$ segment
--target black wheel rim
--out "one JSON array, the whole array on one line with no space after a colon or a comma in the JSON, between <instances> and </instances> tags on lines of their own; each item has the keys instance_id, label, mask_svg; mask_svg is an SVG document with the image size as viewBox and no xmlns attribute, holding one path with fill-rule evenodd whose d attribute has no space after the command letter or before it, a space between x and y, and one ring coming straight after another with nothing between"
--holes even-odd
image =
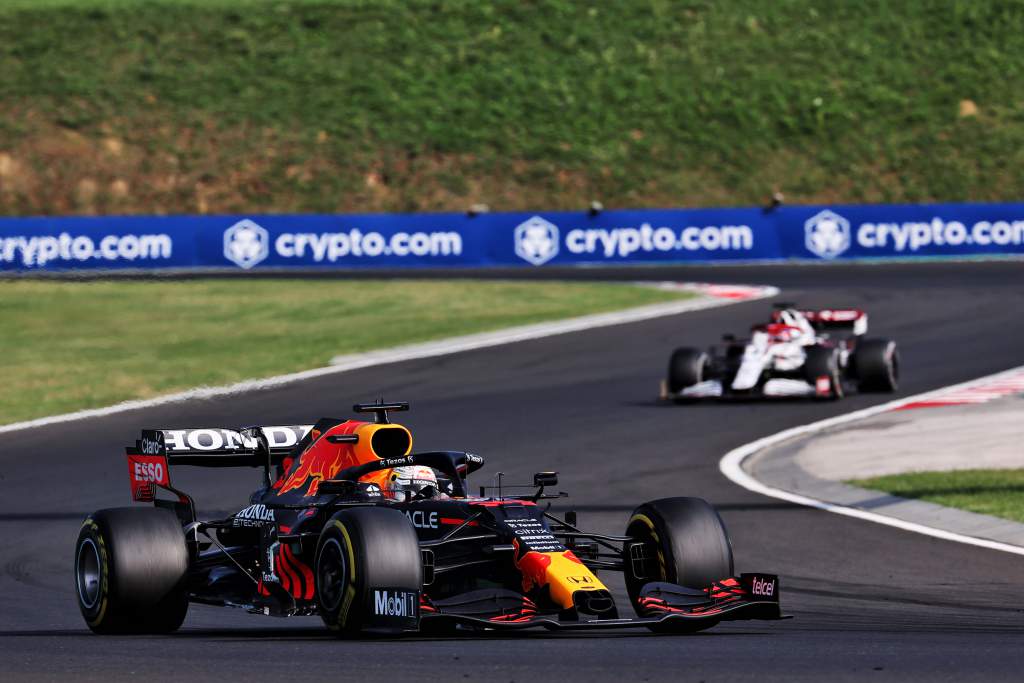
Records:
<instances>
[{"instance_id":1,"label":"black wheel rim","mask_svg":"<svg viewBox=\"0 0 1024 683\"><path fill-rule=\"evenodd\" d=\"M344 550L336 538L330 538L323 545L317 567L317 585L320 602L323 608L330 612L336 611L340 605L344 595L345 586L347 581L347 569Z\"/></svg>"},{"instance_id":2,"label":"black wheel rim","mask_svg":"<svg viewBox=\"0 0 1024 683\"><path fill-rule=\"evenodd\" d=\"M79 599L85 609L92 610L98 603L101 590L101 572L99 551L94 541L90 538L84 538L80 545L76 559L76 581Z\"/></svg>"},{"instance_id":3,"label":"black wheel rim","mask_svg":"<svg viewBox=\"0 0 1024 683\"><path fill-rule=\"evenodd\" d=\"M641 523L635 523L629 526L627 533L634 541L642 544L645 560L643 564L643 578L633 577L631 571L628 577L629 590L633 593L631 597L635 600L641 587L648 582L668 580L662 574L662 567L659 556L662 552L660 546L647 526Z\"/></svg>"}]
</instances>

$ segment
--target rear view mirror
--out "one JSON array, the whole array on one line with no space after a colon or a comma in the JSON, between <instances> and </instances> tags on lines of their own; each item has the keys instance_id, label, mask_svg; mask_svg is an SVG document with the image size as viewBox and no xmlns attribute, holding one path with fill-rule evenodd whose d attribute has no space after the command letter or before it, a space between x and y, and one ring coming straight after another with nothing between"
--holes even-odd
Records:
<instances>
[{"instance_id":1,"label":"rear view mirror","mask_svg":"<svg viewBox=\"0 0 1024 683\"><path fill-rule=\"evenodd\" d=\"M534 474L534 486L538 487L555 486L558 482L558 472L539 472Z\"/></svg>"}]
</instances>

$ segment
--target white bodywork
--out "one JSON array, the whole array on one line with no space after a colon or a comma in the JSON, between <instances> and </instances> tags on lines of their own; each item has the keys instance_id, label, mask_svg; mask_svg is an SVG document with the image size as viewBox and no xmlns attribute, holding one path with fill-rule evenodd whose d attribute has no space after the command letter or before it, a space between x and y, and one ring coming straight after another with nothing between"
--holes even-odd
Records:
<instances>
[{"instance_id":1,"label":"white bodywork","mask_svg":"<svg viewBox=\"0 0 1024 683\"><path fill-rule=\"evenodd\" d=\"M853 335L860 336L867 332L867 315L861 311L848 309L805 311L788 308L775 311L770 324L756 327L745 347L740 365L729 389L740 392L755 389L766 370L796 372L806 363L806 348L824 341L810 321L851 323ZM766 381L760 390L767 396L796 396L814 394L818 391L814 384L798 379L773 378ZM709 380L683 389L677 395L691 397L707 397L722 396L724 388L720 380ZM840 364L845 366L849 352L845 345L840 345Z\"/></svg>"},{"instance_id":2,"label":"white bodywork","mask_svg":"<svg viewBox=\"0 0 1024 683\"><path fill-rule=\"evenodd\" d=\"M806 359L805 347L815 344L818 339L815 331L805 316L796 311L787 309L779 312L779 322L768 326L768 329L755 331L745 349L740 367L731 386L733 390L744 391L755 387L766 368L784 371L794 371L802 367Z\"/></svg>"},{"instance_id":3,"label":"white bodywork","mask_svg":"<svg viewBox=\"0 0 1024 683\"><path fill-rule=\"evenodd\" d=\"M755 332L745 349L739 369L730 388L739 391L752 389L758 382L767 367L784 371L794 371L802 367L806 359L805 346L815 343L813 335L806 341L799 339L791 341L774 341L767 332Z\"/></svg>"},{"instance_id":4,"label":"white bodywork","mask_svg":"<svg viewBox=\"0 0 1024 683\"><path fill-rule=\"evenodd\" d=\"M814 386L800 380L777 378L767 381L762 388L763 395L773 397L808 396L816 393ZM723 393L722 383L718 380L708 380L699 384L685 388L676 395L680 397L703 398L721 397Z\"/></svg>"}]
</instances>

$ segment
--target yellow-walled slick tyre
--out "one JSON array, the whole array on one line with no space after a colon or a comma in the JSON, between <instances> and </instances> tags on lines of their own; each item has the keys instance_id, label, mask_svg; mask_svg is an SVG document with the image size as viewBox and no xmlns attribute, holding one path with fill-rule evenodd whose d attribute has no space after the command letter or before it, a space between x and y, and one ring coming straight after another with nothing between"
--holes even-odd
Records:
<instances>
[{"instance_id":1,"label":"yellow-walled slick tyre","mask_svg":"<svg viewBox=\"0 0 1024 683\"><path fill-rule=\"evenodd\" d=\"M419 603L422 586L422 564L418 540L414 529L408 518L399 510L371 507L356 507L336 513L324 527L318 542L315 564L316 596L318 610L325 624L340 637L353 637L363 634L398 634L419 629Z\"/></svg>"},{"instance_id":2,"label":"yellow-walled slick tyre","mask_svg":"<svg viewBox=\"0 0 1024 683\"><path fill-rule=\"evenodd\" d=\"M654 500L639 506L631 516L627 526L627 536L643 544L641 576L637 576L632 570L632 564L627 556L626 585L631 602L638 614L642 614L638 601L642 587L653 581L666 582L694 589L706 589L715 582L733 575L733 559L731 543L724 525L716 510L703 499L688 497L677 497ZM704 621L695 622L678 621L652 627L652 630L681 633L702 630L714 626L718 621Z\"/></svg>"},{"instance_id":3,"label":"yellow-walled slick tyre","mask_svg":"<svg viewBox=\"0 0 1024 683\"><path fill-rule=\"evenodd\" d=\"M181 524L175 515L167 510L138 508L114 508L97 511L84 521L76 545L74 563L74 574L77 602L88 627L95 633L144 634L173 632L178 629L186 616L188 604L185 582L189 560Z\"/></svg>"}]
</instances>

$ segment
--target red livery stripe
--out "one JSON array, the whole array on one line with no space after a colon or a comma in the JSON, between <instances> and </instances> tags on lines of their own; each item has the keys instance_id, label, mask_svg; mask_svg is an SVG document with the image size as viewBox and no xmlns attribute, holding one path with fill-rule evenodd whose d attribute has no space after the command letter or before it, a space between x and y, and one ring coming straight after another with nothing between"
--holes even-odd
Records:
<instances>
[{"instance_id":1,"label":"red livery stripe","mask_svg":"<svg viewBox=\"0 0 1024 683\"><path fill-rule=\"evenodd\" d=\"M439 520L440 524L457 526L462 524L467 520L460 518L440 518ZM467 524L467 526L479 526L478 522L472 521Z\"/></svg>"}]
</instances>

